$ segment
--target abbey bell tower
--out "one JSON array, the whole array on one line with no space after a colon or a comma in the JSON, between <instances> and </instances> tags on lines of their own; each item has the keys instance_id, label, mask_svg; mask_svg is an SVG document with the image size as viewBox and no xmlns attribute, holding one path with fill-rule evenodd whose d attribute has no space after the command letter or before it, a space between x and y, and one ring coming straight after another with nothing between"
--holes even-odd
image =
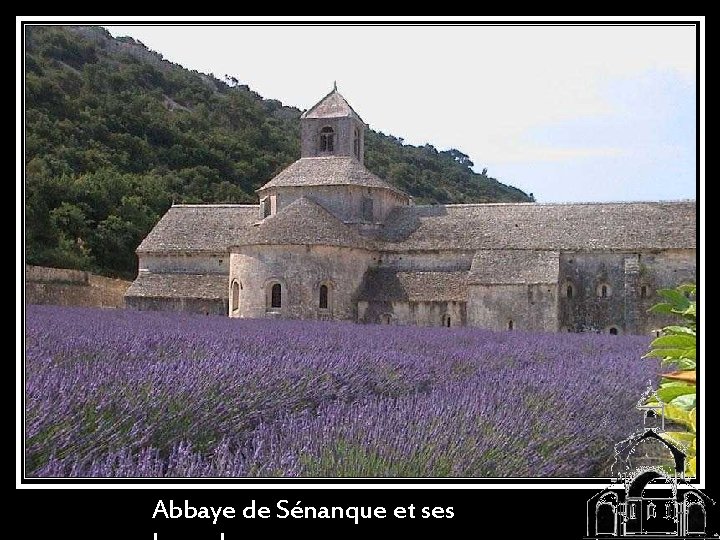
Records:
<instances>
[{"instance_id":1,"label":"abbey bell tower","mask_svg":"<svg viewBox=\"0 0 720 540\"><path fill-rule=\"evenodd\" d=\"M336 156L353 157L363 164L365 123L337 90L336 84L332 91L310 109L304 112L301 117L301 157L327 157Z\"/></svg>"}]
</instances>

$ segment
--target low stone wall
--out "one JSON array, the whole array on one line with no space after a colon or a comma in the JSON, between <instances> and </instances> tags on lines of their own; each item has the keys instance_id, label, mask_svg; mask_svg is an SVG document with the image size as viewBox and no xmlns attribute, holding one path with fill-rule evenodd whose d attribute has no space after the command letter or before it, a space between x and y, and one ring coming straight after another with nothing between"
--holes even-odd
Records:
<instances>
[{"instance_id":1,"label":"low stone wall","mask_svg":"<svg viewBox=\"0 0 720 540\"><path fill-rule=\"evenodd\" d=\"M87 285L89 281L89 273L85 271L26 265L26 282L39 283L69 283L83 285Z\"/></svg>"},{"instance_id":2,"label":"low stone wall","mask_svg":"<svg viewBox=\"0 0 720 540\"><path fill-rule=\"evenodd\" d=\"M25 296L27 304L47 304L71 306L98 307L109 307L118 308L125 307L124 294L131 282L99 276L83 271L26 265Z\"/></svg>"},{"instance_id":3,"label":"low stone wall","mask_svg":"<svg viewBox=\"0 0 720 540\"><path fill-rule=\"evenodd\" d=\"M193 298L162 298L131 296L127 298L127 308L143 311L169 311L213 315L228 316L228 302L227 298L223 299Z\"/></svg>"}]
</instances>

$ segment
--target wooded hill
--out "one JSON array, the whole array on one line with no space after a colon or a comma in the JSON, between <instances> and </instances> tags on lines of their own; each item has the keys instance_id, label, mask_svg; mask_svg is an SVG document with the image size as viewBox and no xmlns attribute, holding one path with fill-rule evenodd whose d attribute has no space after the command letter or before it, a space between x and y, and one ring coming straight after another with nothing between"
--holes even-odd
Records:
<instances>
[{"instance_id":1,"label":"wooded hill","mask_svg":"<svg viewBox=\"0 0 720 540\"><path fill-rule=\"evenodd\" d=\"M136 271L135 248L172 203L257 203L255 190L299 157L299 110L259 95L230 77L226 82L171 63L131 38L115 38L99 27L28 26L25 35L26 249L27 263L88 270L114 276L133 277ZM416 198L416 203L526 202L532 200L524 192L471 169L473 162L459 150L439 151L431 145L412 146L395 137L369 130L366 137L366 166L373 172Z\"/></svg>"}]
</instances>

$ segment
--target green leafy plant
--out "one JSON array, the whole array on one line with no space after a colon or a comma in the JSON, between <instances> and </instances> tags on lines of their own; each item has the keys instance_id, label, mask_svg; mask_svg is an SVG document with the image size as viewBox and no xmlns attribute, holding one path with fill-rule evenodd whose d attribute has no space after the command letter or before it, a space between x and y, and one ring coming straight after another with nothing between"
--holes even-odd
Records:
<instances>
[{"instance_id":1,"label":"green leafy plant","mask_svg":"<svg viewBox=\"0 0 720 540\"><path fill-rule=\"evenodd\" d=\"M651 342L649 352L642 358L660 358L663 366L673 366L676 370L664 374L656 395L665 405L665 418L684 427L687 431L668 431L661 435L671 442L684 448L688 456L685 474L694 477L696 473L696 302L696 284L685 284L673 289L664 289L657 291L665 301L657 304L649 310L654 313L676 315L682 318L684 324L667 326L662 329L661 335Z\"/></svg>"}]
</instances>

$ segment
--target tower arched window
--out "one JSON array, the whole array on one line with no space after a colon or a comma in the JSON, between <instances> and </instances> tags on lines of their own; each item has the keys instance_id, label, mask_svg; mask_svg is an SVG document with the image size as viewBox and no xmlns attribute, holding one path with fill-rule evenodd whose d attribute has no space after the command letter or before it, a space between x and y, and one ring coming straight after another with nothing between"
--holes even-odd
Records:
<instances>
[{"instance_id":1,"label":"tower arched window","mask_svg":"<svg viewBox=\"0 0 720 540\"><path fill-rule=\"evenodd\" d=\"M566 289L566 295L568 299L572 299L574 295L574 290L572 284L567 284Z\"/></svg>"},{"instance_id":2,"label":"tower arched window","mask_svg":"<svg viewBox=\"0 0 720 540\"><path fill-rule=\"evenodd\" d=\"M335 140L334 142L335 135L334 131L331 127L327 126L322 128L320 132L319 149L322 152L334 152Z\"/></svg>"},{"instance_id":3,"label":"tower arched window","mask_svg":"<svg viewBox=\"0 0 720 540\"><path fill-rule=\"evenodd\" d=\"M360 159L360 132L358 128L354 128L354 141L353 146L354 154L359 161Z\"/></svg>"},{"instance_id":4,"label":"tower arched window","mask_svg":"<svg viewBox=\"0 0 720 540\"><path fill-rule=\"evenodd\" d=\"M319 309L328 309L328 286L324 284L320 286L319 293Z\"/></svg>"},{"instance_id":5,"label":"tower arched window","mask_svg":"<svg viewBox=\"0 0 720 540\"><path fill-rule=\"evenodd\" d=\"M271 292L271 308L278 308L278 309L282 307L282 287L280 283L276 283L272 285Z\"/></svg>"}]
</instances>

